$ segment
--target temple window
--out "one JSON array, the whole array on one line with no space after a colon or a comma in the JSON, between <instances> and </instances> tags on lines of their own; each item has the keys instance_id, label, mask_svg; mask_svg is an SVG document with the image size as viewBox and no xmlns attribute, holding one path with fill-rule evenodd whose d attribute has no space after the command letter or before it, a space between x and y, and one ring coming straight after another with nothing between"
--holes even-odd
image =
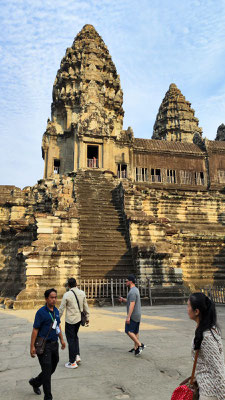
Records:
<instances>
[{"instance_id":1,"label":"temple window","mask_svg":"<svg viewBox=\"0 0 225 400\"><path fill-rule=\"evenodd\" d=\"M118 164L117 171L117 177L120 178L127 178L127 165L125 164Z\"/></svg>"},{"instance_id":2,"label":"temple window","mask_svg":"<svg viewBox=\"0 0 225 400\"><path fill-rule=\"evenodd\" d=\"M167 170L167 183L176 183L176 171L174 170Z\"/></svg>"},{"instance_id":3,"label":"temple window","mask_svg":"<svg viewBox=\"0 0 225 400\"><path fill-rule=\"evenodd\" d=\"M148 170L147 168L143 168L137 167L136 170L136 181L143 182L149 181L148 180Z\"/></svg>"},{"instance_id":4,"label":"temple window","mask_svg":"<svg viewBox=\"0 0 225 400\"><path fill-rule=\"evenodd\" d=\"M89 145L87 147L87 167L90 168L98 168L99 166L99 155L98 157L99 151L99 146Z\"/></svg>"},{"instance_id":5,"label":"temple window","mask_svg":"<svg viewBox=\"0 0 225 400\"><path fill-rule=\"evenodd\" d=\"M192 171L188 171L182 170L180 172L180 183L182 184L186 184L191 185L193 180L192 177Z\"/></svg>"},{"instance_id":6,"label":"temple window","mask_svg":"<svg viewBox=\"0 0 225 400\"><path fill-rule=\"evenodd\" d=\"M218 170L218 182L221 183L225 183L225 170Z\"/></svg>"},{"instance_id":7,"label":"temple window","mask_svg":"<svg viewBox=\"0 0 225 400\"><path fill-rule=\"evenodd\" d=\"M159 169L153 169L152 167L151 172L151 181L154 182L162 182L161 170Z\"/></svg>"},{"instance_id":8,"label":"temple window","mask_svg":"<svg viewBox=\"0 0 225 400\"><path fill-rule=\"evenodd\" d=\"M58 159L54 159L54 174L59 174L60 172L60 160Z\"/></svg>"},{"instance_id":9,"label":"temple window","mask_svg":"<svg viewBox=\"0 0 225 400\"><path fill-rule=\"evenodd\" d=\"M204 173L202 172L195 172L195 184L198 185L204 185Z\"/></svg>"}]
</instances>

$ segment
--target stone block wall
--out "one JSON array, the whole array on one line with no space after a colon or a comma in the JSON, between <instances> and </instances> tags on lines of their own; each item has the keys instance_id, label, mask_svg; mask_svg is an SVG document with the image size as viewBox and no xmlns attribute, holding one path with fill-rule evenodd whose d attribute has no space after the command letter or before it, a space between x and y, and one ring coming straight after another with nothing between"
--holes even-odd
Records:
<instances>
[{"instance_id":1,"label":"stone block wall","mask_svg":"<svg viewBox=\"0 0 225 400\"><path fill-rule=\"evenodd\" d=\"M74 195L74 185L73 178L55 176L54 179L40 181L37 185L19 191L10 187L0 187L0 275L1 279L0 292L2 296L16 297L13 308L30 308L43 303L43 294L47 287L55 287L58 291L58 296L61 297L65 290L64 284L70 275L79 278L80 270L79 225L79 220Z\"/></svg>"},{"instance_id":2,"label":"stone block wall","mask_svg":"<svg viewBox=\"0 0 225 400\"><path fill-rule=\"evenodd\" d=\"M149 276L153 284L172 285L182 281L192 289L209 284L219 284L225 282L225 233L224 229L225 197L223 193L217 192L195 192L179 190L158 190L130 184L124 191L124 207L129 223L130 238L137 269L140 277Z\"/></svg>"}]
</instances>

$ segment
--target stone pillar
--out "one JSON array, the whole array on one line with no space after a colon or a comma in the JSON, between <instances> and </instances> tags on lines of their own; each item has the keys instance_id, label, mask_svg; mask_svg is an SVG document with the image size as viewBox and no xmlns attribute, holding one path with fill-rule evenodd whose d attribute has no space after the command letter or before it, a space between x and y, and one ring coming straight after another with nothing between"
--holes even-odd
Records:
<instances>
[{"instance_id":1,"label":"stone pillar","mask_svg":"<svg viewBox=\"0 0 225 400\"><path fill-rule=\"evenodd\" d=\"M44 149L44 179L46 179L48 175L48 149Z\"/></svg>"}]
</instances>

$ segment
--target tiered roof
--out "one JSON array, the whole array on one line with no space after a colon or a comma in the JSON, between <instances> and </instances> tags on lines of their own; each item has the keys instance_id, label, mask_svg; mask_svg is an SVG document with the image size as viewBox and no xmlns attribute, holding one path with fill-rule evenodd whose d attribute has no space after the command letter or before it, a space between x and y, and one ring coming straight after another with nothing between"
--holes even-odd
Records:
<instances>
[{"instance_id":1,"label":"tiered roof","mask_svg":"<svg viewBox=\"0 0 225 400\"><path fill-rule=\"evenodd\" d=\"M68 48L58 71L53 88L53 105L52 103L53 118L57 122L58 116L63 114L63 110L71 108L73 114L72 121L75 123L78 134L91 134L110 135L116 128L122 130L123 117L124 113L122 106L123 100L123 95L120 84L120 80L115 67L105 43L92 25L85 25L76 37L71 48Z\"/></svg>"},{"instance_id":2,"label":"tiered roof","mask_svg":"<svg viewBox=\"0 0 225 400\"><path fill-rule=\"evenodd\" d=\"M170 141L192 142L194 134L198 133L202 136L202 129L198 125L198 119L194 116L195 112L191 107L191 103L187 101L181 92L173 82L168 89L160 107L157 115L152 138L162 140L160 139L164 139Z\"/></svg>"}]
</instances>

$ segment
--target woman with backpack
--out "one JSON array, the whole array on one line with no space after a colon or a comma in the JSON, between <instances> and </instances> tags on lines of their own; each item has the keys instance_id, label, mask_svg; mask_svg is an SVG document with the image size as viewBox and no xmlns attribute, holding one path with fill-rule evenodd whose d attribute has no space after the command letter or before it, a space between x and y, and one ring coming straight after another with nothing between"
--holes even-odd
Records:
<instances>
[{"instance_id":1,"label":"woman with backpack","mask_svg":"<svg viewBox=\"0 0 225 400\"><path fill-rule=\"evenodd\" d=\"M188 301L188 312L189 318L195 321L197 325L193 341L192 348L193 360L196 352L199 349L195 374L195 375L199 389L200 400L225 400L225 372L223 346L222 343L221 334L217 324L217 319L215 305L207 296L202 293L192 293Z\"/></svg>"}]
</instances>

